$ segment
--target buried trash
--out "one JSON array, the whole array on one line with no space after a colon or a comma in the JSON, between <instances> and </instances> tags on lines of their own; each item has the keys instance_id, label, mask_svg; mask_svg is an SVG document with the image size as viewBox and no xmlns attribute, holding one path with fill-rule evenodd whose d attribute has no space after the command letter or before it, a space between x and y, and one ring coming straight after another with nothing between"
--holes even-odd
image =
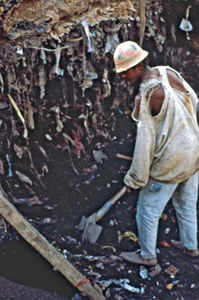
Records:
<instances>
[{"instance_id":1,"label":"buried trash","mask_svg":"<svg viewBox=\"0 0 199 300\"><path fill-rule=\"evenodd\" d=\"M137 266L127 264L118 260L118 252L135 250L137 240L135 219L137 191L133 191L121 202L110 210L107 216L100 220L99 231L103 228L100 239L93 244L82 242L80 233L74 229L83 214L90 215L123 184L123 177L132 158L132 152L136 134L135 126L129 119L129 114L136 89L121 80L116 79L112 58L115 46L122 40L139 40L138 32L142 21L139 15L138 1L93 1L78 1L54 0L22 1L3 0L1 5L2 17L2 36L0 56L1 60L0 81L0 102L1 172L1 181L13 202L31 222L43 232L49 241L56 245L66 258L73 260L76 266L94 282L107 278L129 278L125 288L120 286L116 296L109 287L110 299L132 299L128 289L131 283L137 288L143 280L139 277ZM194 3L191 11L192 37L191 41L187 43L185 34L177 28L187 6L186 1L146 1L146 29L144 37L144 44L150 53L150 63L157 61L171 65L183 74L186 69L187 79L198 91L197 68L199 64L197 26L198 6ZM163 265L168 261L184 272L186 276L180 273L183 289L179 289L175 296L179 298L185 297L190 300L189 288L194 282L195 286L194 293L198 288L196 277L196 264L182 260L164 239L166 234L173 238L178 234L173 210L166 210L160 221L164 221L164 228L160 228L161 253L157 253L159 265L148 269L148 277L153 277L159 274ZM158 279L160 283L157 287L154 279L144 280L145 299L163 298L168 275L163 271ZM15 238L16 234L8 228L6 236L3 223L0 240ZM124 161L115 159L118 152L125 153ZM118 232L121 232L121 243L118 242ZM8 99L7 92L14 98ZM115 253L115 258L111 257L110 253ZM171 293L165 297L174 297ZM146 275L143 269L142 276Z\"/></svg>"},{"instance_id":2,"label":"buried trash","mask_svg":"<svg viewBox=\"0 0 199 300\"><path fill-rule=\"evenodd\" d=\"M165 272L171 276L175 276L179 271L178 267L177 269L172 263L168 268L164 270Z\"/></svg>"},{"instance_id":3,"label":"buried trash","mask_svg":"<svg viewBox=\"0 0 199 300\"><path fill-rule=\"evenodd\" d=\"M142 279L147 279L148 277L148 271L146 267L145 269L145 267L141 265L139 270L139 274Z\"/></svg>"},{"instance_id":4,"label":"buried trash","mask_svg":"<svg viewBox=\"0 0 199 300\"><path fill-rule=\"evenodd\" d=\"M144 293L144 287L142 287L138 288L133 286L129 284L130 282L130 280L128 279L111 279L107 280L104 280L100 281L100 286L101 284L102 289L106 289L108 287L113 284L116 285L118 285L123 288L133 293L137 293L142 294Z\"/></svg>"},{"instance_id":5,"label":"buried trash","mask_svg":"<svg viewBox=\"0 0 199 300\"><path fill-rule=\"evenodd\" d=\"M134 242L137 242L139 240L135 233L131 232L132 231L127 231L122 234L118 231L118 238L119 244L124 238L128 238L126 239L130 240Z\"/></svg>"}]
</instances>

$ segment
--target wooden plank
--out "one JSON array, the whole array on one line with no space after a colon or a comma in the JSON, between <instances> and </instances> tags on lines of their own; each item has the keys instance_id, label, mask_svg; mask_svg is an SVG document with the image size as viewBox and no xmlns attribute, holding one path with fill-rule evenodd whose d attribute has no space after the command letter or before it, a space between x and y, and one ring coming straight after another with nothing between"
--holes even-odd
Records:
<instances>
[{"instance_id":1,"label":"wooden plank","mask_svg":"<svg viewBox=\"0 0 199 300\"><path fill-rule=\"evenodd\" d=\"M45 237L38 232L17 210L12 203L10 203L5 194L1 186L0 187L0 214L6 219L8 223L12 225L25 240L33 247L54 267L69 281L84 294L91 299L97 300L101 300L105 299L100 288L96 285L92 286L90 282L59 252L57 250L54 246L47 241Z\"/></svg>"},{"instance_id":2,"label":"wooden plank","mask_svg":"<svg viewBox=\"0 0 199 300\"><path fill-rule=\"evenodd\" d=\"M143 41L144 37L146 24L146 0L141 0L139 1L140 5L140 22L139 39L139 44L141 48L142 46Z\"/></svg>"}]
</instances>

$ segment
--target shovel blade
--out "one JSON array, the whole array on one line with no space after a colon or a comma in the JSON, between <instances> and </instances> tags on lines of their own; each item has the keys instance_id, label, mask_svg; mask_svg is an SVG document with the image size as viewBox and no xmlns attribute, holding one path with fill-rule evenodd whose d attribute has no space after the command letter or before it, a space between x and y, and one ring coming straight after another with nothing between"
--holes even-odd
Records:
<instances>
[{"instance_id":1,"label":"shovel blade","mask_svg":"<svg viewBox=\"0 0 199 300\"><path fill-rule=\"evenodd\" d=\"M93 244L96 243L96 242L100 235L103 228L102 227L102 226L95 224L89 224L85 229L82 236L82 241L86 241Z\"/></svg>"},{"instance_id":2,"label":"shovel blade","mask_svg":"<svg viewBox=\"0 0 199 300\"><path fill-rule=\"evenodd\" d=\"M88 218L87 218L84 216L82 216L81 220L79 224L79 225L76 226L77 229L81 231L83 231L86 226L87 222L88 222Z\"/></svg>"}]
</instances>

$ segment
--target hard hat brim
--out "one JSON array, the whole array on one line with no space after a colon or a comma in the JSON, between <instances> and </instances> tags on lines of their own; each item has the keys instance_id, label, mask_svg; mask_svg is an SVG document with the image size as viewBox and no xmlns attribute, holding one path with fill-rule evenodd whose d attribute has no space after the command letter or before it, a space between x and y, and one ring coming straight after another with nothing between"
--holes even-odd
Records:
<instances>
[{"instance_id":1,"label":"hard hat brim","mask_svg":"<svg viewBox=\"0 0 199 300\"><path fill-rule=\"evenodd\" d=\"M129 62L129 60L126 64L126 66L124 62L122 65L122 67L121 67L117 65L116 66L116 73L120 73L126 71L131 68L135 66L145 59L148 55L149 54L148 51L142 50L142 54L138 57L140 58L132 58L132 61Z\"/></svg>"}]
</instances>

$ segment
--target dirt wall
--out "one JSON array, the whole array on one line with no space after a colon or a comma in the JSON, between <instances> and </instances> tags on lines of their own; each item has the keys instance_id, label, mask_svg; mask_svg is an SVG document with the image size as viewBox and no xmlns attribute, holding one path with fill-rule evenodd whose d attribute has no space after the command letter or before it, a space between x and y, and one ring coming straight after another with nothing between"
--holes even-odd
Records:
<instances>
[{"instance_id":1,"label":"dirt wall","mask_svg":"<svg viewBox=\"0 0 199 300\"><path fill-rule=\"evenodd\" d=\"M105 144L115 138L118 114L124 118L129 115L132 108L132 98L133 88L115 76L113 61L113 52L118 43L127 39L139 41L139 30L142 23L138 1L81 1L77 8L77 1L26 1L7 1L1 3L2 21L1 28L2 34L0 43L1 47L0 62L1 100L1 174L5 187L11 191L17 197L22 196L33 195L48 188L48 178L54 165L61 156L68 167L68 175L79 175L84 169L82 157L87 161L94 159L93 150L97 148L103 148ZM164 38L164 23L161 18L162 10L162 2L146 1L146 39L144 43L151 51L151 60L163 51Z\"/></svg>"}]
</instances>

